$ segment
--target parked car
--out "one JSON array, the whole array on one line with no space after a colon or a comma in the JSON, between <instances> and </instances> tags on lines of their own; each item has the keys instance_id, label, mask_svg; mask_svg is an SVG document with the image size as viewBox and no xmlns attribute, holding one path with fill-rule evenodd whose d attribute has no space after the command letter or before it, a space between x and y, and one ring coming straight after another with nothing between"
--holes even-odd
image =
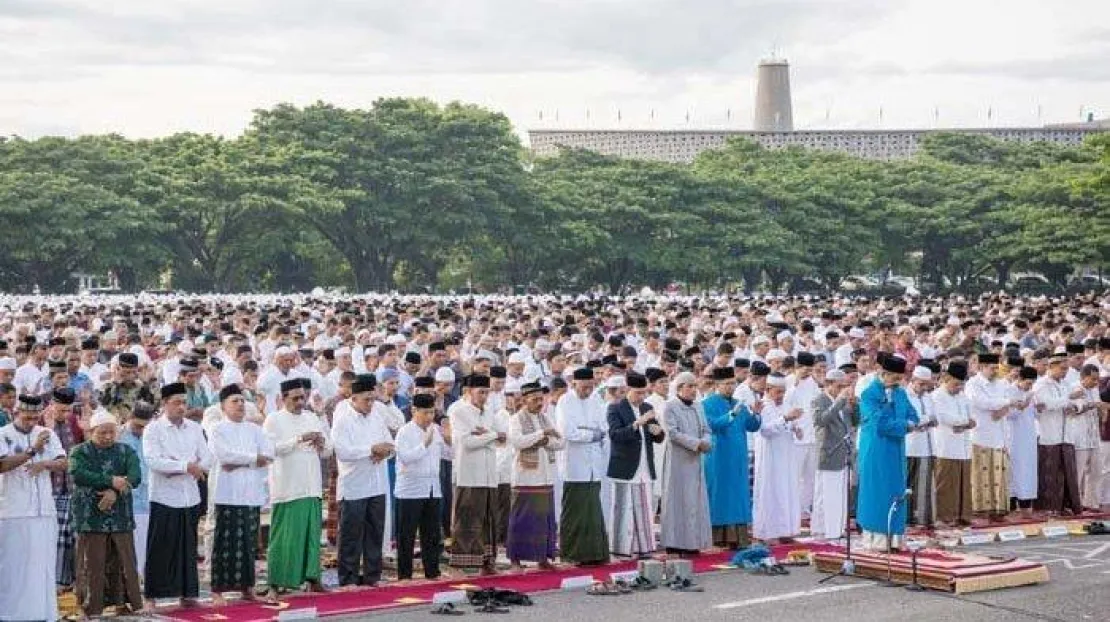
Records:
<instances>
[{"instance_id":1,"label":"parked car","mask_svg":"<svg viewBox=\"0 0 1110 622\"><path fill-rule=\"evenodd\" d=\"M1110 289L1110 279L1106 278L1101 278L1095 274L1086 274L1074 278L1067 284L1067 291L1070 293L1079 293L1097 291L1104 291Z\"/></svg>"},{"instance_id":2,"label":"parked car","mask_svg":"<svg viewBox=\"0 0 1110 622\"><path fill-rule=\"evenodd\" d=\"M1035 273L1021 273L1015 275L1011 280L1011 284L1007 289L1015 294L1024 295L1040 295L1056 293L1058 288L1042 275Z\"/></svg>"}]
</instances>

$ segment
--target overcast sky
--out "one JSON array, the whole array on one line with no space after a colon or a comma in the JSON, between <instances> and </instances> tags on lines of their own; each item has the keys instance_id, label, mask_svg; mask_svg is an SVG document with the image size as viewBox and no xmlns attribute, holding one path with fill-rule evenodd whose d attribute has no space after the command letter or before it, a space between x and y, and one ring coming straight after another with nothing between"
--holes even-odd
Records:
<instances>
[{"instance_id":1,"label":"overcast sky","mask_svg":"<svg viewBox=\"0 0 1110 622\"><path fill-rule=\"evenodd\" d=\"M285 101L304 104L320 100L357 108L383 96L422 95L444 102L459 98L505 112L521 133L532 127L750 127L756 63L773 52L787 57L792 66L796 128L906 127L1031 125L1080 119L1080 109L1110 116L1110 0L99 0L0 0L0 136L119 132L136 138L186 130L236 135L246 126L254 109Z\"/></svg>"}]
</instances>

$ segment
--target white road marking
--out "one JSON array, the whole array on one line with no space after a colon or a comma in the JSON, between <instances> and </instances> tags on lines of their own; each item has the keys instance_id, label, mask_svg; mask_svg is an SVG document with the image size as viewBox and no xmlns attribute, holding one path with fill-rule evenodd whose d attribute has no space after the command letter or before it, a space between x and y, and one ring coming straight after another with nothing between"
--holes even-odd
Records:
<instances>
[{"instance_id":1,"label":"white road marking","mask_svg":"<svg viewBox=\"0 0 1110 622\"><path fill-rule=\"evenodd\" d=\"M1107 543L1100 546L1086 554L1085 558L1089 559L1094 558L1100 555L1110 549L1110 543Z\"/></svg>"},{"instance_id":2,"label":"white road marking","mask_svg":"<svg viewBox=\"0 0 1110 622\"><path fill-rule=\"evenodd\" d=\"M761 604L795 599L824 594L839 592L854 589L868 587L873 587L874 583L857 583L844 585L813 589L813 590L793 592L720 604L714 606L715 609L730 609L744 607Z\"/></svg>"}]
</instances>

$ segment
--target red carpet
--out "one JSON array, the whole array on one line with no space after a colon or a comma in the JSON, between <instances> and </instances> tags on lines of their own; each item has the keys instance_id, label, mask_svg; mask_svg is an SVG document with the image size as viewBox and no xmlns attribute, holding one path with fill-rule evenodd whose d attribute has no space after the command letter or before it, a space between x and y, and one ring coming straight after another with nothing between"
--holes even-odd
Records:
<instances>
[{"instance_id":1,"label":"red carpet","mask_svg":"<svg viewBox=\"0 0 1110 622\"><path fill-rule=\"evenodd\" d=\"M531 593L560 589L562 579L590 574L597 579L608 580L610 573L636 570L637 562L627 561L594 568L568 568L547 572L536 571L519 574L507 574L494 577L471 577L406 585L389 584L378 588L361 588L356 591L330 593L321 595L299 594L283 599L288 604L280 609L298 609L316 607L318 616L345 615L430 602L435 593L459 588L453 586L466 585L480 588L493 587ZM234 603L221 608L205 607L160 612L163 618L185 622L266 622L275 618L280 608L250 603ZM699 573L719 570L731 560L732 552L706 553L693 559L694 570ZM785 558L790 551L799 550L812 551L830 549L829 545L815 544L797 544L772 547L772 553L779 559Z\"/></svg>"}]
</instances>

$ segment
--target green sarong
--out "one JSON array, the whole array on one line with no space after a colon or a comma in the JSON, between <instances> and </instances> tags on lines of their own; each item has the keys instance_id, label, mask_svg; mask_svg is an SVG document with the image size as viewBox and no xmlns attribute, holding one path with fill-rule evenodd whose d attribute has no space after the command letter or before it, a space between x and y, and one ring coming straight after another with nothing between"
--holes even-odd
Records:
<instances>
[{"instance_id":1,"label":"green sarong","mask_svg":"<svg viewBox=\"0 0 1110 622\"><path fill-rule=\"evenodd\" d=\"M566 562L582 564L597 564L609 561L609 544L600 497L600 482L564 482L559 541L561 559Z\"/></svg>"},{"instance_id":2,"label":"green sarong","mask_svg":"<svg viewBox=\"0 0 1110 622\"><path fill-rule=\"evenodd\" d=\"M268 582L270 586L297 589L307 581L319 581L321 574L321 550L322 508L321 499L315 497L274 504L271 515L270 539L267 557Z\"/></svg>"}]
</instances>

